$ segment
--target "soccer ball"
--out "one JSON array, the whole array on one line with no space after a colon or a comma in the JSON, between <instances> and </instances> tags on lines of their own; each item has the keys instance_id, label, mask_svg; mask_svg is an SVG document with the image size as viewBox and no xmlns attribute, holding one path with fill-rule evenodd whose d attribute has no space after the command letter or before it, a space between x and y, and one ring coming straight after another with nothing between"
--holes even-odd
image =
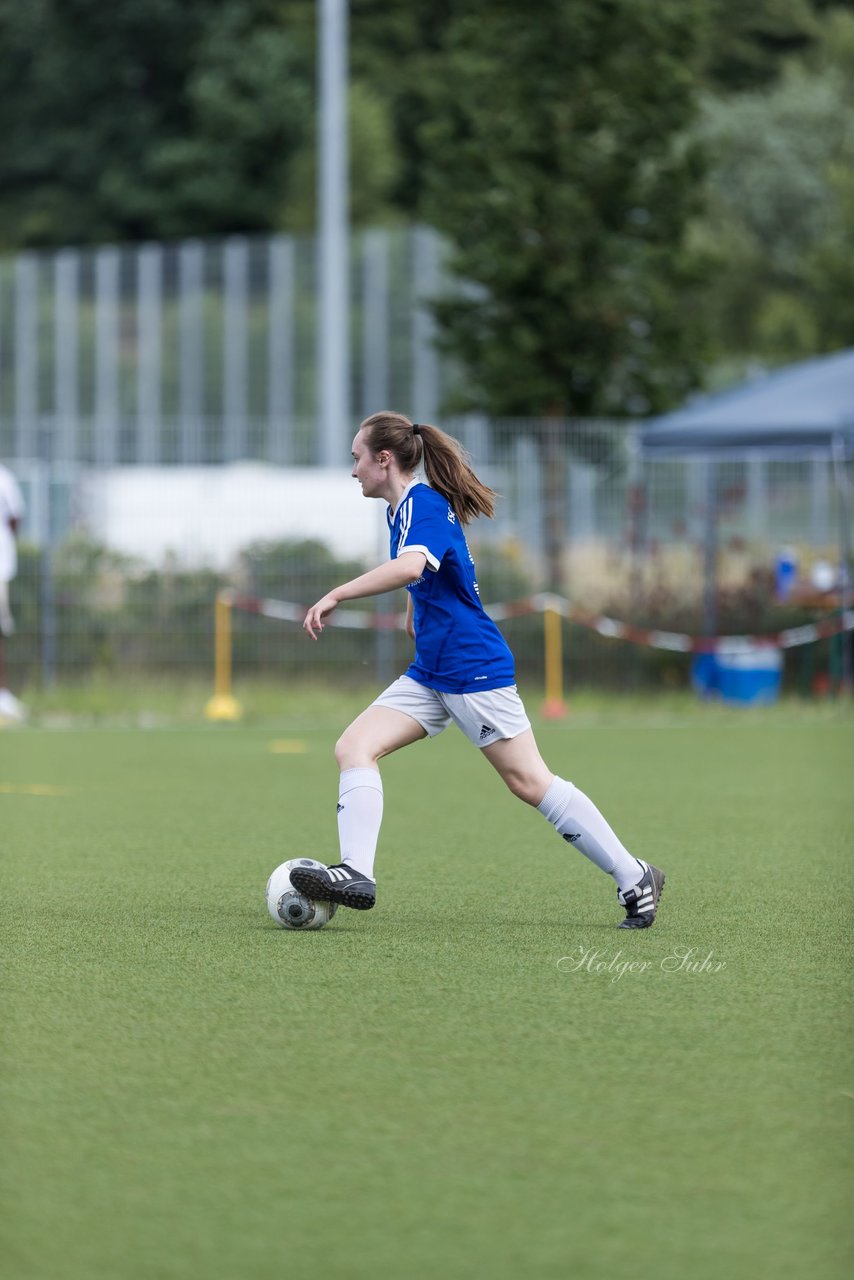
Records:
<instances>
[{"instance_id":1,"label":"soccer ball","mask_svg":"<svg viewBox=\"0 0 854 1280\"><path fill-rule=\"evenodd\" d=\"M283 863L275 869L268 879L266 887L266 904L272 918L282 928L300 930L310 930L322 928L335 914L338 903L311 899L300 893L291 882L290 873L293 868L302 867L324 868L325 864L309 858L298 858Z\"/></svg>"}]
</instances>

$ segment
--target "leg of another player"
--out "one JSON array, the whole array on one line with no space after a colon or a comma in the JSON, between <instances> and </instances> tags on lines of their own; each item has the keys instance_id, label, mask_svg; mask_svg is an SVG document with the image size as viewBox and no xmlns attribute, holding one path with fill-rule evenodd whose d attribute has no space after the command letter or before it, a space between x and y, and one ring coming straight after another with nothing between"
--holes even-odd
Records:
<instances>
[{"instance_id":1,"label":"leg of another player","mask_svg":"<svg viewBox=\"0 0 854 1280\"><path fill-rule=\"evenodd\" d=\"M336 745L335 754L340 771L338 809L338 823L341 863L350 866L370 879L374 879L374 862L383 813L383 788L377 762L385 756L426 736L426 732L418 722L404 713L387 707L370 706L344 732Z\"/></svg>"},{"instance_id":2,"label":"leg of another player","mask_svg":"<svg viewBox=\"0 0 854 1280\"><path fill-rule=\"evenodd\" d=\"M25 719L26 715L25 709L19 701L6 687L6 675L5 642L2 617L0 620L0 721L21 721ZM5 584L0 583L0 588Z\"/></svg>"},{"instance_id":3,"label":"leg of another player","mask_svg":"<svg viewBox=\"0 0 854 1280\"><path fill-rule=\"evenodd\" d=\"M576 847L602 870L613 876L620 889L628 889L637 884L644 870L639 861L627 851L592 801L570 782L554 775L542 759L533 732L529 729L511 739L503 739L483 749L483 753L502 778L513 794L539 810L565 840Z\"/></svg>"}]
</instances>

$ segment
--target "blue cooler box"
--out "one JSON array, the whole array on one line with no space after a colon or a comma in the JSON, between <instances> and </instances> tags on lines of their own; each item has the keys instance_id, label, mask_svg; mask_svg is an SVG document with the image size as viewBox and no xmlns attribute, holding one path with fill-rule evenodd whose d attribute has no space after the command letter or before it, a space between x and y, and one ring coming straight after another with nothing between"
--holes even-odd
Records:
<instances>
[{"instance_id":1,"label":"blue cooler box","mask_svg":"<svg viewBox=\"0 0 854 1280\"><path fill-rule=\"evenodd\" d=\"M781 688L783 663L782 652L773 646L757 646L750 649L735 649L728 651L723 645L713 654L698 654L692 665L692 685L701 696L739 704L768 704L777 700Z\"/></svg>"}]
</instances>

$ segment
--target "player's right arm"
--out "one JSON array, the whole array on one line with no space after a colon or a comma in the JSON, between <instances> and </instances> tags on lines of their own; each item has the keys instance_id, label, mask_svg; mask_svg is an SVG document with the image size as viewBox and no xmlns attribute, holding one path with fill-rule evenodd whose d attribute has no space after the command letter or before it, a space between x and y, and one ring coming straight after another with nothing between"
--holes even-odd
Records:
<instances>
[{"instance_id":1,"label":"player's right arm","mask_svg":"<svg viewBox=\"0 0 854 1280\"><path fill-rule=\"evenodd\" d=\"M401 555L334 589L308 609L302 627L312 639L316 640L323 629L325 617L342 601L363 598L387 592L414 582L423 574L426 561L426 555L419 551L411 551Z\"/></svg>"}]
</instances>

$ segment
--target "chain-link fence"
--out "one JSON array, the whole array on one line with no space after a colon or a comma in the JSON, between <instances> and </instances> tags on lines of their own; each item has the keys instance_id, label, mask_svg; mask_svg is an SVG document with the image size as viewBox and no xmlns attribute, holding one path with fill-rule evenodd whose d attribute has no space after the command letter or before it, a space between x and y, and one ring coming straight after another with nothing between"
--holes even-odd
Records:
<instances>
[{"instance_id":1,"label":"chain-link fence","mask_svg":"<svg viewBox=\"0 0 854 1280\"><path fill-rule=\"evenodd\" d=\"M478 471L501 495L495 521L477 521L469 528L483 597L492 606L525 598L545 588L569 597L576 609L643 627L700 635L707 627L709 539L712 534L716 632L771 634L822 615L821 590L831 585L837 562L837 489L826 457L786 462L754 456L742 461L642 460L636 426L610 422L493 421L471 417L443 422L469 448ZM13 463L29 506L21 537L19 574L11 589L19 629L6 646L11 677L18 685L96 672L211 673L213 662L213 605L217 591L228 585L247 595L304 605L386 555L383 504L363 499L347 470L246 465L194 468L104 467L23 459ZM409 642L391 629L329 629L319 645L308 644L295 623L238 613L234 617L235 672L268 672L294 679L317 674L337 680L383 680L405 665ZM588 627L566 623L566 670L571 683L629 685L687 682L689 656L606 639ZM524 676L539 681L542 673L542 620L535 615L502 622ZM826 640L788 658L789 679L807 688L815 672L833 665L836 641ZM815 583L814 600L781 599L774 573L784 549L803 584ZM402 609L402 599L376 601L379 611Z\"/></svg>"}]
</instances>

